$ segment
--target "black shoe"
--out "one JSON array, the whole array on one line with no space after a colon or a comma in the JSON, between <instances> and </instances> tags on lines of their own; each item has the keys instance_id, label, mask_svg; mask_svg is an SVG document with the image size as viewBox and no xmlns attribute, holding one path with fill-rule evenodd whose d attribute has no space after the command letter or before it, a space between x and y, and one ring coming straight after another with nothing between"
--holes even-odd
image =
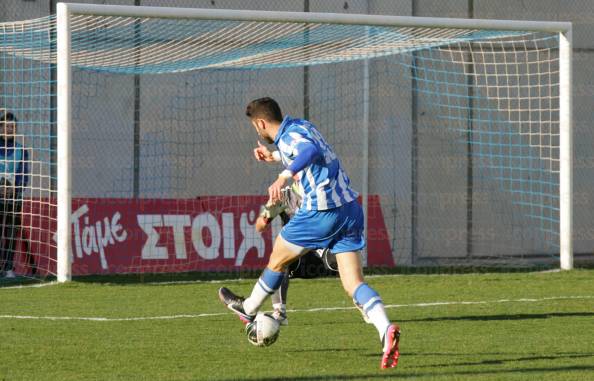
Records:
<instances>
[{"instance_id":1,"label":"black shoe","mask_svg":"<svg viewBox=\"0 0 594 381\"><path fill-rule=\"evenodd\" d=\"M240 319L244 324L248 324L254 321L255 315L250 315L244 312L243 306L244 298L240 297L236 295L231 291L225 287L221 287L218 292L219 298L223 304L227 305L227 308L237 314Z\"/></svg>"}]
</instances>

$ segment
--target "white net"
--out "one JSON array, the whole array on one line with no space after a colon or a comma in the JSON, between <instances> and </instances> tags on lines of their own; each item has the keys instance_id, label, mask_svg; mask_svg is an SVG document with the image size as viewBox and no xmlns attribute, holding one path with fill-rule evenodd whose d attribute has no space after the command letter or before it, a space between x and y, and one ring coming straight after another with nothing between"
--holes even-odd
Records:
<instances>
[{"instance_id":1,"label":"white net","mask_svg":"<svg viewBox=\"0 0 594 381\"><path fill-rule=\"evenodd\" d=\"M554 34L460 29L331 24L118 17L72 15L73 110L73 274L229 270L261 267L271 248L271 237L280 227L261 235L253 231L254 220L267 188L281 168L257 164L250 155L257 139L244 116L245 105L254 98L270 96L277 100L286 114L311 119L334 148L359 192L367 182L369 266L520 266L552 263L559 249L559 84L558 37ZM55 245L52 241L54 172L53 68L55 59L55 19L49 18L5 26L0 53L13 64L2 66L2 102L24 120L40 121L23 130L33 163L40 163L36 181L33 168L22 204L38 198L49 211L38 241L45 251L34 252L32 257L45 257L44 273L55 274ZM43 94L41 103L23 107L27 93ZM366 129L369 137L368 160L363 160ZM27 78L16 79L19 67L27 67Z\"/></svg>"},{"instance_id":2,"label":"white net","mask_svg":"<svg viewBox=\"0 0 594 381\"><path fill-rule=\"evenodd\" d=\"M44 276L55 272L56 263L55 246L52 235L52 228L55 224L55 167L56 143L53 121L54 105L52 96L55 83L52 72L53 65L46 60L25 59L13 50L18 46L27 46L19 51L44 52L50 44L53 22L49 19L30 22L0 24L0 175L2 184L0 194L0 272L7 280L17 276Z\"/></svg>"}]
</instances>

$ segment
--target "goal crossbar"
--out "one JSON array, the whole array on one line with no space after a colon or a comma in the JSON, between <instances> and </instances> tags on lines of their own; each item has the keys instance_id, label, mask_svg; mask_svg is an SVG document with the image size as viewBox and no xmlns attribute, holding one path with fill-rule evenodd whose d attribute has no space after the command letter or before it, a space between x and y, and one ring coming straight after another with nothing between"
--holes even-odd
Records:
<instances>
[{"instance_id":1,"label":"goal crossbar","mask_svg":"<svg viewBox=\"0 0 594 381\"><path fill-rule=\"evenodd\" d=\"M305 23L344 24L359 25L438 28L477 29L561 33L571 31L572 26L571 22L527 21L486 19L473 19L403 16L394 16L305 12L259 11L229 10L188 8L177 8L142 6L103 5L74 3L64 4L70 13L84 15L128 17L143 17L189 19L218 20Z\"/></svg>"}]
</instances>

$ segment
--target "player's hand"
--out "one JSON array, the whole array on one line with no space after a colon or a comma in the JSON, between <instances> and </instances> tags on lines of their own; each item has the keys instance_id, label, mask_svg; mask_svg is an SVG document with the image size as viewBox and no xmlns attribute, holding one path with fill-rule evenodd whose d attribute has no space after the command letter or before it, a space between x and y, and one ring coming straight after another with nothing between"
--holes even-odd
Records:
<instances>
[{"instance_id":1,"label":"player's hand","mask_svg":"<svg viewBox=\"0 0 594 381\"><path fill-rule=\"evenodd\" d=\"M254 149L254 155L256 159L256 160L261 161L271 162L275 161L272 154L268 149L267 147L263 145L258 141L258 147Z\"/></svg>"},{"instance_id":2,"label":"player's hand","mask_svg":"<svg viewBox=\"0 0 594 381\"><path fill-rule=\"evenodd\" d=\"M268 222L265 217L259 216L256 221L255 226L256 231L260 233L264 232L268 226L269 225Z\"/></svg>"},{"instance_id":3,"label":"player's hand","mask_svg":"<svg viewBox=\"0 0 594 381\"><path fill-rule=\"evenodd\" d=\"M282 188L284 187L287 180L283 177L279 177L268 189L270 201L274 203L278 202L282 200Z\"/></svg>"}]
</instances>

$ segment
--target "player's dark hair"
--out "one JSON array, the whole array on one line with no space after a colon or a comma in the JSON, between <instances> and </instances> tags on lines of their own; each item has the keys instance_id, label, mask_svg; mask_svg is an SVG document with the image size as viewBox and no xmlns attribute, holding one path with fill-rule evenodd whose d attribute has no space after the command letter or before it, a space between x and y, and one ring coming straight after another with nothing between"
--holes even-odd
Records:
<instances>
[{"instance_id":1,"label":"player's dark hair","mask_svg":"<svg viewBox=\"0 0 594 381\"><path fill-rule=\"evenodd\" d=\"M282 114L280 107L277 102L273 99L268 97L264 97L252 101L247 105L246 110L246 114L250 119L259 118L264 119L270 122L282 122L283 119Z\"/></svg>"},{"instance_id":2,"label":"player's dark hair","mask_svg":"<svg viewBox=\"0 0 594 381\"><path fill-rule=\"evenodd\" d=\"M18 120L12 112L0 111L0 122L15 122Z\"/></svg>"}]
</instances>

